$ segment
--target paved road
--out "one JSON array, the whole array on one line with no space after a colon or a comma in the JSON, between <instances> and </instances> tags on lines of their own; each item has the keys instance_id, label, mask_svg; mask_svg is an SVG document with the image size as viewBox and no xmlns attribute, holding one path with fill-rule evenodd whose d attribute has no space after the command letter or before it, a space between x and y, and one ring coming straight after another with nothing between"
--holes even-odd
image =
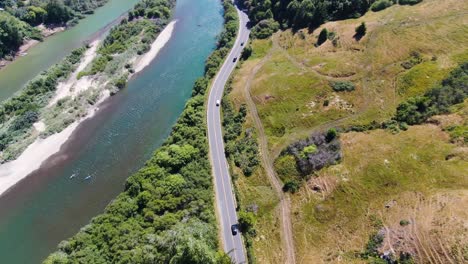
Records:
<instances>
[{"instance_id":1,"label":"paved road","mask_svg":"<svg viewBox=\"0 0 468 264\"><path fill-rule=\"evenodd\" d=\"M221 228L224 251L230 255L232 260L236 263L246 263L246 256L240 233L234 236L231 234L231 226L237 223L237 218L235 200L228 165L225 157L220 112L220 107L216 106L216 101L221 100L225 86L240 57L243 47L241 43L247 43L250 31L247 29L248 16L244 13L238 10L238 14L240 19L240 26L236 41L230 53L217 75L210 90L207 111L207 120L210 155L215 181L216 201ZM237 58L236 62L233 62L233 58Z\"/></svg>"}]
</instances>

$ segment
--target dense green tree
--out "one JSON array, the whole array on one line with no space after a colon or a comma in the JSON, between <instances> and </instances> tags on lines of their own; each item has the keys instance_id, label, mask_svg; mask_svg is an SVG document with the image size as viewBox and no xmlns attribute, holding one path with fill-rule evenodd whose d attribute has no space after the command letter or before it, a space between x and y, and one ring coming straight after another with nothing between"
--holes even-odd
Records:
<instances>
[{"instance_id":1,"label":"dense green tree","mask_svg":"<svg viewBox=\"0 0 468 264\"><path fill-rule=\"evenodd\" d=\"M238 214L238 221L242 232L248 232L252 230L253 229L256 222L256 217L253 212L249 212L241 211Z\"/></svg>"},{"instance_id":2,"label":"dense green tree","mask_svg":"<svg viewBox=\"0 0 468 264\"><path fill-rule=\"evenodd\" d=\"M323 44L328 38L328 31L325 27L324 29L322 29L319 35L317 40L317 44L315 45L319 46Z\"/></svg>"},{"instance_id":3,"label":"dense green tree","mask_svg":"<svg viewBox=\"0 0 468 264\"><path fill-rule=\"evenodd\" d=\"M7 54L8 54L12 51L17 51L20 46L23 42L23 36L20 22L13 17L6 15L5 16L0 14L0 58Z\"/></svg>"},{"instance_id":4,"label":"dense green tree","mask_svg":"<svg viewBox=\"0 0 468 264\"><path fill-rule=\"evenodd\" d=\"M365 37L365 35L367 31L367 27L365 23L366 22L362 22L359 26L355 28L355 33L354 37L356 40L360 40L364 35Z\"/></svg>"},{"instance_id":5,"label":"dense green tree","mask_svg":"<svg viewBox=\"0 0 468 264\"><path fill-rule=\"evenodd\" d=\"M67 22L72 16L72 13L70 9L64 5L62 1L58 0L51 0L45 5L45 10L47 13L46 23L53 24L57 23L58 24Z\"/></svg>"}]
</instances>

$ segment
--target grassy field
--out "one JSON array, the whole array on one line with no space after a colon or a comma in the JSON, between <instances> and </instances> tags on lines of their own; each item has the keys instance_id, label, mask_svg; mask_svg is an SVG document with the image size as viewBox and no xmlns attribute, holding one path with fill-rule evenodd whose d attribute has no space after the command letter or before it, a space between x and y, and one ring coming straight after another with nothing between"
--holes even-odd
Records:
<instances>
[{"instance_id":1,"label":"grassy field","mask_svg":"<svg viewBox=\"0 0 468 264\"><path fill-rule=\"evenodd\" d=\"M264 127L272 157L277 157L286 146L314 131L342 125L359 124L386 120L392 117L398 104L406 98L422 94L443 79L459 63L468 59L468 2L453 0L426 0L414 6L393 6L381 12L370 12L358 19L330 22L311 32L307 30L279 32L269 39L252 41L253 54L235 73L230 100L238 107L245 102L245 89L249 89ZM386 235L380 251L411 252L419 263L462 263L468 260L468 239L466 235L468 196L467 103L454 108L454 114L432 118L431 124L415 126L397 134L382 130L360 133L341 134L343 162L322 170L292 196L292 216L297 263L368 263L359 257L372 233L379 231ZM273 209L277 201L263 170L259 168L250 178L240 177L237 183L244 204L259 203L263 209L255 228L263 235L279 226ZM279 235L270 234L265 243L259 236L253 245L259 263L277 263L281 257ZM278 175L284 181L297 174L293 158L284 156L275 162ZM352 82L357 89L350 92L335 92L329 83L337 81ZM319 47L315 46L319 32L325 27L335 35ZM358 42L353 37L355 27L364 21L367 25L367 35ZM246 127L253 127L248 115ZM413 67L402 67L415 60Z\"/></svg>"},{"instance_id":2,"label":"grassy field","mask_svg":"<svg viewBox=\"0 0 468 264\"><path fill-rule=\"evenodd\" d=\"M310 34L306 29L293 34L290 30L279 33L274 37L276 45L270 40L254 41L254 55L248 62L260 61L268 52L270 57L252 80L251 91L268 135L271 148L275 153L291 142L308 134L312 128L337 120L343 123L365 123L375 120L379 121L389 118L394 112L396 105L405 98L423 92L442 79L459 62L465 60L468 56L466 49L468 42L468 5L466 1L449 0L445 1L427 0L417 6L394 6L378 13L370 12L361 18L327 23ZM335 93L330 87L329 81L352 81L356 86L356 91ZM334 41L327 41L319 47L315 47L317 36L322 28L326 28L335 34ZM366 22L369 31L358 43L353 37L355 27L363 21ZM422 62L411 69L405 70L400 64L410 59L413 52L420 54ZM242 77L235 81L234 87L240 89L246 84ZM233 100L243 101L239 96ZM243 68L253 67L248 63Z\"/></svg>"},{"instance_id":3,"label":"grassy field","mask_svg":"<svg viewBox=\"0 0 468 264\"><path fill-rule=\"evenodd\" d=\"M375 221L382 221L383 225L382 229L391 234L401 232L399 225L400 220L409 220L411 229L416 234L423 233L424 238L412 244L411 238L389 238L387 248L396 248L399 242L406 245L408 252L428 251L437 256L441 251L437 238L441 239L443 247L452 260L461 258L457 252L467 250L468 242L465 237L458 237L454 234L463 235L468 215L462 208L467 206L468 174L468 163L466 152L456 145L450 144L448 135L435 125L413 126L407 131L394 135L386 131L378 130L367 133L348 133L341 136L344 157L342 163L323 170L293 197L293 211L297 254L303 263L311 263L312 259L334 262L342 258L350 261L361 262L352 253L362 251L370 234L378 230L374 227ZM442 210L445 203L450 208L447 215ZM418 255L425 260L419 263L427 263L427 255ZM318 186L323 191L319 192L310 191Z\"/></svg>"}]
</instances>

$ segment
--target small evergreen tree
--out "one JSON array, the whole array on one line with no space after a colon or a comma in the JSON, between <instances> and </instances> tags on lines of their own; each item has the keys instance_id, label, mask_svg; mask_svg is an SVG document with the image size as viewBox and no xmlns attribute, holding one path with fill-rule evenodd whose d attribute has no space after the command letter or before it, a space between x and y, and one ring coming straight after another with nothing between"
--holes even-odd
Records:
<instances>
[{"instance_id":1,"label":"small evergreen tree","mask_svg":"<svg viewBox=\"0 0 468 264\"><path fill-rule=\"evenodd\" d=\"M316 46L320 46L321 45L327 40L328 36L328 31L325 27L320 33L318 37L318 39L316 45Z\"/></svg>"},{"instance_id":2,"label":"small evergreen tree","mask_svg":"<svg viewBox=\"0 0 468 264\"><path fill-rule=\"evenodd\" d=\"M355 29L355 33L354 37L356 40L360 40L366 33L367 32L367 28L365 22L363 22Z\"/></svg>"}]
</instances>

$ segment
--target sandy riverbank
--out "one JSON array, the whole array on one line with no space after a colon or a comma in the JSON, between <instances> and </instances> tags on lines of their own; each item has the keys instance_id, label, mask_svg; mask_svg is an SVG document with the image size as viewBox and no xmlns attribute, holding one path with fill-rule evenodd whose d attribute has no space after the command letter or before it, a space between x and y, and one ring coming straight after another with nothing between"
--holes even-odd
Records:
<instances>
[{"instance_id":1,"label":"sandy riverbank","mask_svg":"<svg viewBox=\"0 0 468 264\"><path fill-rule=\"evenodd\" d=\"M135 73L139 72L149 65L158 54L160 51L166 44L170 39L171 37L177 21L171 21L159 35L156 40L151 46L150 50L139 59L136 62L134 66Z\"/></svg>"},{"instance_id":2,"label":"sandy riverbank","mask_svg":"<svg viewBox=\"0 0 468 264\"><path fill-rule=\"evenodd\" d=\"M58 152L63 144L67 141L81 122L93 116L98 109L98 107L105 99L109 97L109 91L105 90L104 94L99 101L92 108L88 110L88 115L80 120L74 122L62 131L44 139L38 139L32 144L15 160L0 165L0 195L2 194L18 182L40 167L42 163L50 157ZM172 35L176 21L171 21L166 27L158 36L152 45L150 50L136 60L134 67L136 73L148 66L170 39ZM66 82L62 87L59 86L56 95L51 103L54 104L60 98L73 95L75 89L82 90L89 87L76 87L81 83L76 78L76 74L88 64L95 57L97 43L89 49L94 49L93 53L87 52L83 60L78 67L78 68ZM90 84L81 84L85 86ZM70 89L72 86L74 89Z\"/></svg>"}]
</instances>

